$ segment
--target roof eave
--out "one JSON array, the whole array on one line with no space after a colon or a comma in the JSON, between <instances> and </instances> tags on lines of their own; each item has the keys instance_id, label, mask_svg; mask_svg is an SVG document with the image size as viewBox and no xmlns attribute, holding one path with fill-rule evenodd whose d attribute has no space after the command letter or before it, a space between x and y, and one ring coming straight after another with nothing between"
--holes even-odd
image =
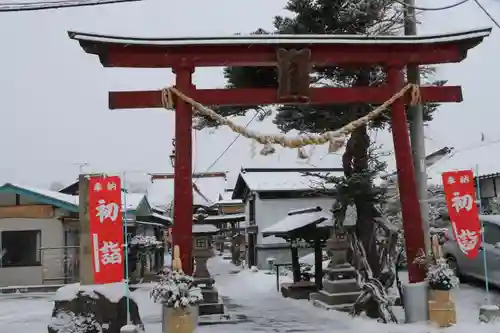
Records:
<instances>
[{"instance_id":1,"label":"roof eave","mask_svg":"<svg viewBox=\"0 0 500 333\"><path fill-rule=\"evenodd\" d=\"M79 206L71 203L56 199L56 198L49 197L40 193L34 192L27 189L22 188L9 183L0 186L0 192L9 193L13 193L27 196L36 198L45 203L59 208L67 210L71 212L79 212Z\"/></svg>"}]
</instances>

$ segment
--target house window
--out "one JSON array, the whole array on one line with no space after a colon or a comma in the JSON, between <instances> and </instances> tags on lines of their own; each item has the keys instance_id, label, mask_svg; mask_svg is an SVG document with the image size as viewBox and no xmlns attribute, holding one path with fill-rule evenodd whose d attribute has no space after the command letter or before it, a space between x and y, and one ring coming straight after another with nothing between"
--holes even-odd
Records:
<instances>
[{"instance_id":1,"label":"house window","mask_svg":"<svg viewBox=\"0 0 500 333\"><path fill-rule=\"evenodd\" d=\"M41 230L29 230L25 231L2 231L0 234L0 245L3 255L1 259L1 267L12 267L35 266L40 265Z\"/></svg>"},{"instance_id":2,"label":"house window","mask_svg":"<svg viewBox=\"0 0 500 333\"><path fill-rule=\"evenodd\" d=\"M487 244L495 245L500 242L500 227L497 225L491 223L485 222L483 222L484 230L484 242Z\"/></svg>"}]
</instances>

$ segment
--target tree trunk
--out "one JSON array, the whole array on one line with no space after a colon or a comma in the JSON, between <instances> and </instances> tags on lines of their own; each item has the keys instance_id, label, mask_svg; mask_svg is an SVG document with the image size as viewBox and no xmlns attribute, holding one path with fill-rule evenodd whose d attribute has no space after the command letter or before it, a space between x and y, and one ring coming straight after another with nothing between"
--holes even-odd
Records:
<instances>
[{"instance_id":1,"label":"tree trunk","mask_svg":"<svg viewBox=\"0 0 500 333\"><path fill-rule=\"evenodd\" d=\"M379 277L381 269L378 256L374 232L375 227L372 214L373 210L373 204L367 201L361 196L356 196L355 201L357 214L356 231L356 235L361 242L367 254L367 260L373 272L374 277ZM370 144L370 140L368 135L366 125L358 128L352 133L343 156L343 166L346 179L356 174L365 172L368 168L368 151ZM367 315L371 318L379 318L378 308L378 304L373 300L369 300L365 310ZM372 185L370 182L362 182L359 189L359 193L367 193Z\"/></svg>"},{"instance_id":2,"label":"tree trunk","mask_svg":"<svg viewBox=\"0 0 500 333\"><path fill-rule=\"evenodd\" d=\"M374 232L375 228L373 221L374 204L368 201L363 195L356 195L354 199L357 213L356 234L367 254L367 260L375 278L379 277L381 270ZM367 171L369 167L369 156L370 139L368 135L366 126L361 126L352 133L347 143L345 152L343 156L343 165L345 177L349 178L357 174L361 174ZM365 312L369 318L379 318L378 305L372 298L367 302ZM354 86L369 86L370 81L369 72L362 70L359 74ZM371 180L367 179L365 181L361 181L356 193L369 193L372 189ZM358 115L363 112L354 112L365 107L364 105L358 105L354 108L353 112Z\"/></svg>"},{"instance_id":3,"label":"tree trunk","mask_svg":"<svg viewBox=\"0 0 500 333\"><path fill-rule=\"evenodd\" d=\"M380 268L374 236L374 232L375 226L373 222L373 204L367 201L361 196L356 196L355 202L357 213L356 233L367 253L367 260L376 278L380 273ZM343 165L345 176L348 178L355 174L362 173L368 169L368 152L370 141L367 132L366 126L362 126L353 132L347 144L346 150L343 156ZM372 185L369 182L360 184L361 188L357 191L361 193L367 193Z\"/></svg>"},{"instance_id":4,"label":"tree trunk","mask_svg":"<svg viewBox=\"0 0 500 333\"><path fill-rule=\"evenodd\" d=\"M373 217L374 208L373 203L366 201L364 195L356 195L355 202L357 213L356 235L361 242L367 254L367 259L375 277L379 276L381 270L377 253L374 231L376 226L373 222ZM343 165L345 177L348 178L355 174L361 174L369 169L369 155L370 139L367 132L367 126L361 126L352 133L347 143L345 152L343 156ZM370 82L370 72L362 69L358 74L354 86L369 86ZM360 187L357 191L359 193L370 193L373 185L369 179L365 182L361 182ZM362 109L366 107L365 105L357 105L353 108L353 112L357 117L364 114Z\"/></svg>"}]
</instances>

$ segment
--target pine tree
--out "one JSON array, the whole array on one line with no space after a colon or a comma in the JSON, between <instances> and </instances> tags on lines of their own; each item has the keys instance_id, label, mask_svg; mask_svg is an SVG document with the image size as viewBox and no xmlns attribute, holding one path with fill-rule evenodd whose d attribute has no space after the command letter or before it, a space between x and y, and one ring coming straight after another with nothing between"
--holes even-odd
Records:
<instances>
[{"instance_id":1,"label":"pine tree","mask_svg":"<svg viewBox=\"0 0 500 333\"><path fill-rule=\"evenodd\" d=\"M396 34L401 33L403 22L403 8L393 0L289 0L284 8L290 12L290 16L278 16L274 18L274 31L256 30L254 34L375 34ZM341 180L333 180L349 190L341 191L345 197L336 199L340 203L355 203L358 217L356 232L368 255L368 261L376 277L381 273L372 227L373 219L377 213L374 205L383 198L372 184L374 173L380 166L373 168L373 161L370 157L370 139L367 131L390 128L390 117L381 118L357 129L350 135L342 161L345 177ZM227 117L244 115L248 110L258 110L260 120L274 114L274 124L284 133L294 130L304 133L321 133L337 129L366 114L377 106L368 104L346 105L288 105L280 107L274 113L272 109L256 105L243 107L222 107L217 110L220 114ZM327 87L374 86L385 84L385 74L383 68L377 67L358 69L348 69L333 66L316 68L311 76L311 85ZM277 87L277 69L270 67L241 67L237 68L226 68L224 72L228 88L268 88ZM430 104L424 106L424 121L430 121L438 105ZM428 78L435 72L431 67L423 70L422 80L429 83ZM202 118L198 127L215 126L218 124ZM444 85L444 81L431 82L436 85Z\"/></svg>"}]
</instances>

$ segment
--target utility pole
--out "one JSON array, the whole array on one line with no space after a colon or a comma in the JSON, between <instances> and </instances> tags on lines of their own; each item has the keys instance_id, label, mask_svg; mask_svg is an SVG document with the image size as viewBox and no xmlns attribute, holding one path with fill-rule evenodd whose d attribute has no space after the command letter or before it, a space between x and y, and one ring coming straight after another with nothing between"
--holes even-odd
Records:
<instances>
[{"instance_id":1,"label":"utility pole","mask_svg":"<svg viewBox=\"0 0 500 333\"><path fill-rule=\"evenodd\" d=\"M424 237L425 254L430 250L429 221L426 164L423 116L423 108L421 104L408 107L411 116L410 131L410 137L413 160L418 196L420 207L422 226ZM403 290L405 309L405 318L407 323L418 322L424 322L428 320L428 305L427 284L418 284L408 283L403 285ZM406 35L417 35L415 4L415 0L405 0L404 31ZM420 71L418 66L407 65L407 74L408 82L420 85Z\"/></svg>"},{"instance_id":2,"label":"utility pole","mask_svg":"<svg viewBox=\"0 0 500 333\"><path fill-rule=\"evenodd\" d=\"M89 175L85 174L79 174L79 205L80 235L80 281L82 285L92 285L94 281L93 254L93 247L91 239L89 214L88 210L89 204L88 197L89 187L88 189L89 179Z\"/></svg>"},{"instance_id":3,"label":"utility pole","mask_svg":"<svg viewBox=\"0 0 500 333\"><path fill-rule=\"evenodd\" d=\"M410 126L410 136L412 153L419 200L422 219L422 226L424 234L425 254L430 248L429 225L429 212L427 186L427 178L425 158L426 157L425 148L423 113L423 108L422 104L409 106L409 111L411 121ZM405 0L405 4L404 31L405 35L417 35L417 28L415 8L415 0ZM420 85L420 71L418 65L407 65L407 74L408 82Z\"/></svg>"}]
</instances>

